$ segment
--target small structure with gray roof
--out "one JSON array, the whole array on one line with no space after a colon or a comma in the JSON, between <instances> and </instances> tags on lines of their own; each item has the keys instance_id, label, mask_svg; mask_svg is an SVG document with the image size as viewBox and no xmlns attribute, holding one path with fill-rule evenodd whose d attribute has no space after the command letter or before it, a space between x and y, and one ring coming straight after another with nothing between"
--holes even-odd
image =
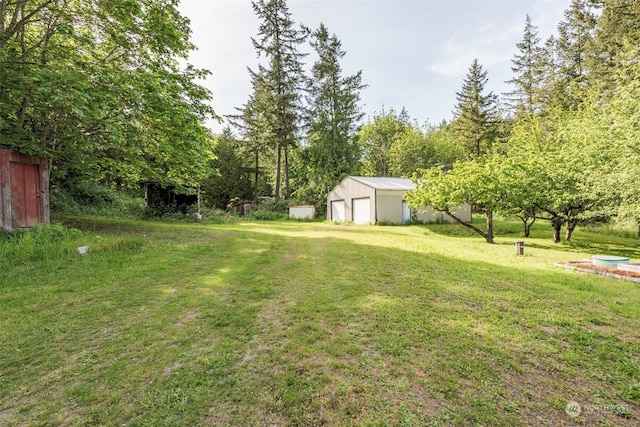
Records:
<instances>
[{"instance_id":1,"label":"small structure with gray roof","mask_svg":"<svg viewBox=\"0 0 640 427\"><path fill-rule=\"evenodd\" d=\"M415 220L425 222L453 222L453 219L439 212L435 212L432 208L410 209L404 197L405 191L415 190L415 185L410 179L387 177L372 177L348 176L337 186L329 192L327 199L327 219L331 221L342 222L350 221L356 224L375 224L380 223L403 224ZM471 220L471 206L458 206L456 211L464 221Z\"/></svg>"}]
</instances>

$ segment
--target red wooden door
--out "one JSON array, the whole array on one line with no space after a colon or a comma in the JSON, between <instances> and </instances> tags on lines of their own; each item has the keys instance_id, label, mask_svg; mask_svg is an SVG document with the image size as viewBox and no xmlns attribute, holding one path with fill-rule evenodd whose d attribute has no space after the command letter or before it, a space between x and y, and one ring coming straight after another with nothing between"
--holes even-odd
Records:
<instances>
[{"instance_id":1,"label":"red wooden door","mask_svg":"<svg viewBox=\"0 0 640 427\"><path fill-rule=\"evenodd\" d=\"M12 223L14 228L34 227L39 221L40 191L40 181L39 166L36 164L27 164L10 162L11 197Z\"/></svg>"}]
</instances>

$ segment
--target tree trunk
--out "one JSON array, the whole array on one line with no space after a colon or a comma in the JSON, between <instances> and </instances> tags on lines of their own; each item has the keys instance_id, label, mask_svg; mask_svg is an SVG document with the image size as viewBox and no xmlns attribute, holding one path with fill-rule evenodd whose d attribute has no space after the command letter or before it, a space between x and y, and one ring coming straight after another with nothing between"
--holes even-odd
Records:
<instances>
[{"instance_id":1,"label":"tree trunk","mask_svg":"<svg viewBox=\"0 0 640 427\"><path fill-rule=\"evenodd\" d=\"M258 200L258 196L259 174L259 152L257 149L255 152L255 164L254 185L254 202L257 206Z\"/></svg>"},{"instance_id":2,"label":"tree trunk","mask_svg":"<svg viewBox=\"0 0 640 427\"><path fill-rule=\"evenodd\" d=\"M17 123L18 123L22 126L25 120L28 105L30 100L29 97L25 96L22 101L19 109L17 113ZM28 91L29 96L31 96L34 90L30 88Z\"/></svg>"},{"instance_id":3,"label":"tree trunk","mask_svg":"<svg viewBox=\"0 0 640 427\"><path fill-rule=\"evenodd\" d=\"M291 193L290 189L289 172L288 150L288 146L285 146L285 199L289 201Z\"/></svg>"},{"instance_id":4,"label":"tree trunk","mask_svg":"<svg viewBox=\"0 0 640 427\"><path fill-rule=\"evenodd\" d=\"M282 148L281 144L278 143L277 150L276 170L275 187L275 199L277 202L280 198L281 178L281 166Z\"/></svg>"},{"instance_id":5,"label":"tree trunk","mask_svg":"<svg viewBox=\"0 0 640 427\"><path fill-rule=\"evenodd\" d=\"M485 238L487 243L494 243L493 237L493 214L491 210L487 208L486 213L486 229L487 229Z\"/></svg>"},{"instance_id":6,"label":"tree trunk","mask_svg":"<svg viewBox=\"0 0 640 427\"><path fill-rule=\"evenodd\" d=\"M535 223L536 219L535 212L535 208L529 208L519 217L523 223L523 229L524 237L530 237L531 226ZM531 222L528 221L531 220Z\"/></svg>"},{"instance_id":7,"label":"tree trunk","mask_svg":"<svg viewBox=\"0 0 640 427\"><path fill-rule=\"evenodd\" d=\"M562 223L560 218L559 217L555 217L551 219L551 223L553 228L553 237L554 243L560 243L561 239L561 231Z\"/></svg>"},{"instance_id":8,"label":"tree trunk","mask_svg":"<svg viewBox=\"0 0 640 427\"><path fill-rule=\"evenodd\" d=\"M484 232L474 225L467 222L465 222L453 214L450 210L446 209L441 212L443 212L459 224L464 226L474 231L480 235L485 238L487 237L487 233Z\"/></svg>"},{"instance_id":9,"label":"tree trunk","mask_svg":"<svg viewBox=\"0 0 640 427\"><path fill-rule=\"evenodd\" d=\"M637 235L640 239L640 223L638 223L637 228Z\"/></svg>"},{"instance_id":10,"label":"tree trunk","mask_svg":"<svg viewBox=\"0 0 640 427\"><path fill-rule=\"evenodd\" d=\"M566 241L570 241L572 234L575 229L577 222L576 220L568 220L570 219L566 220L566 226L565 239Z\"/></svg>"}]
</instances>

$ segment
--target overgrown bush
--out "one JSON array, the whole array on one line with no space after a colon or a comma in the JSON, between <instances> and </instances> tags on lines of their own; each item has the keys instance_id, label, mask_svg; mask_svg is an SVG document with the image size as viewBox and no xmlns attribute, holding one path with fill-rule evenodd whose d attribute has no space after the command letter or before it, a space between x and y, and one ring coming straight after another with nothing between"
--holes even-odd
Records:
<instances>
[{"instance_id":1,"label":"overgrown bush","mask_svg":"<svg viewBox=\"0 0 640 427\"><path fill-rule=\"evenodd\" d=\"M144 199L139 195L129 191L112 189L93 183L82 183L77 185L62 187L55 187L50 190L50 203L52 212L64 214L80 215L84 214L126 218L139 218L143 216L145 208Z\"/></svg>"},{"instance_id":2,"label":"overgrown bush","mask_svg":"<svg viewBox=\"0 0 640 427\"><path fill-rule=\"evenodd\" d=\"M147 207L144 211L143 218L150 219L159 219L165 221L194 222L199 222L219 224L233 223L239 221L239 216L233 212L228 212L215 208L201 207L199 211L196 205L191 205L185 213L173 206Z\"/></svg>"},{"instance_id":3,"label":"overgrown bush","mask_svg":"<svg viewBox=\"0 0 640 427\"><path fill-rule=\"evenodd\" d=\"M244 217L249 220L279 220L288 218L288 211L292 201L286 200L278 200L272 199L262 202L257 209L251 211Z\"/></svg>"},{"instance_id":4,"label":"overgrown bush","mask_svg":"<svg viewBox=\"0 0 640 427\"><path fill-rule=\"evenodd\" d=\"M284 214L288 213L289 208L293 203L289 200L280 200L270 199L263 202L259 205L258 209L272 212L276 212Z\"/></svg>"},{"instance_id":5,"label":"overgrown bush","mask_svg":"<svg viewBox=\"0 0 640 427\"><path fill-rule=\"evenodd\" d=\"M195 211L188 209L186 213L183 213L178 206L174 203L175 204L160 204L156 206L144 206L142 217L148 219L154 218L157 219L176 219L180 220L185 219L189 217L193 218Z\"/></svg>"},{"instance_id":6,"label":"overgrown bush","mask_svg":"<svg viewBox=\"0 0 640 427\"><path fill-rule=\"evenodd\" d=\"M286 214L280 212L267 210L268 209L259 208L252 211L245 215L244 219L251 220L265 220L263 221L279 220L287 218Z\"/></svg>"},{"instance_id":7,"label":"overgrown bush","mask_svg":"<svg viewBox=\"0 0 640 427\"><path fill-rule=\"evenodd\" d=\"M201 214L202 222L208 223L219 224L223 224L234 223L240 220L239 215L232 211L225 211L220 209L214 208L205 208L207 207L201 209L200 214Z\"/></svg>"}]
</instances>

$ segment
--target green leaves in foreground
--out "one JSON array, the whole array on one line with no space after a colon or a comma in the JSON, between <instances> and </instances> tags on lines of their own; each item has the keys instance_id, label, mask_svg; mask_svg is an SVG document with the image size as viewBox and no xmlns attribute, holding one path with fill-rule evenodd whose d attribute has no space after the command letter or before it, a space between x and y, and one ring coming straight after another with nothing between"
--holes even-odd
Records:
<instances>
[{"instance_id":1,"label":"green leaves in foreground","mask_svg":"<svg viewBox=\"0 0 640 427\"><path fill-rule=\"evenodd\" d=\"M211 94L196 82L209 73L180 63L194 47L189 40L189 21L178 13L176 1L153 0L144 2L128 0L102 1L98 0L66 1L35 0L31 1L4 1L0 2L0 19L3 23L0 33L0 135L3 143L24 154L40 155L51 159L51 183L69 185L85 181L131 186L143 179L169 180L177 185L193 185L208 175L207 163L212 156L210 131L204 126L204 121L215 116L209 105Z\"/></svg>"}]
</instances>

